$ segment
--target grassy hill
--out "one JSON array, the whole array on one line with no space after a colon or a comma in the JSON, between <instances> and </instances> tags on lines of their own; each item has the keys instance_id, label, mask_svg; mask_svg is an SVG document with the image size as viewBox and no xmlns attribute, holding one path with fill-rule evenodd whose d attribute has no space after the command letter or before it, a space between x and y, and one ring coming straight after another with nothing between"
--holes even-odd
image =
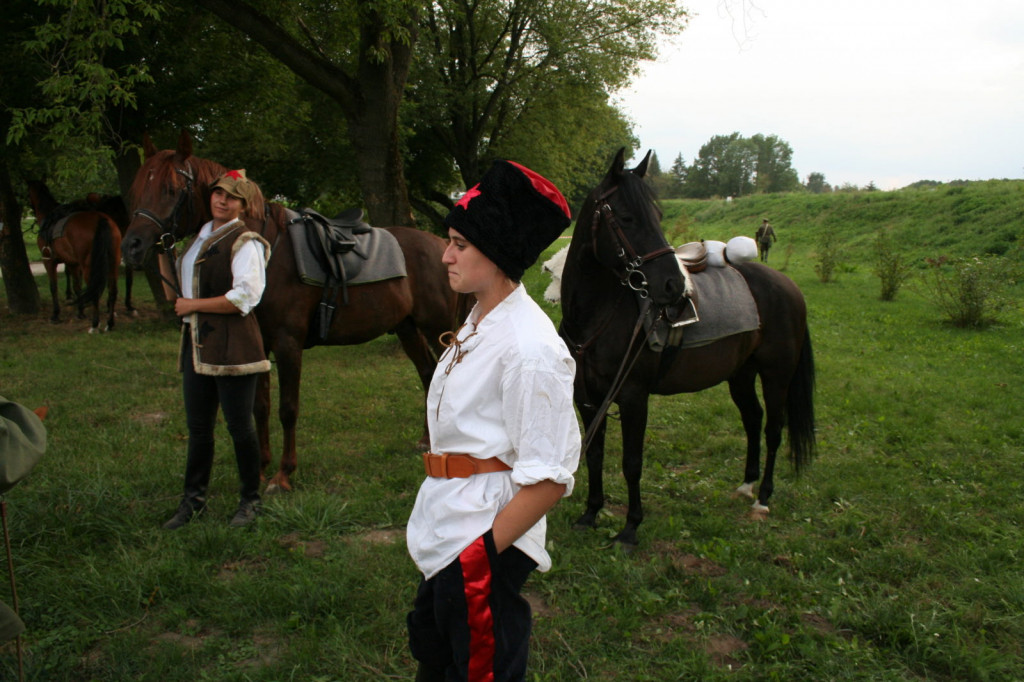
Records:
<instances>
[{"instance_id":1,"label":"grassy hill","mask_svg":"<svg viewBox=\"0 0 1024 682\"><path fill-rule=\"evenodd\" d=\"M790 244L795 253L805 255L813 250L826 230L835 231L843 248L843 256L853 262L870 263L872 246L878 230L890 230L893 238L912 262L928 257L1003 254L1009 252L1024 233L1024 180L992 180L929 188L865 192L842 192L818 195L801 193L757 195L728 200L663 200L664 223L670 243L677 244L698 239L717 239L725 241L736 235L752 236L763 218L770 219L779 237L775 253L780 261Z\"/></svg>"}]
</instances>

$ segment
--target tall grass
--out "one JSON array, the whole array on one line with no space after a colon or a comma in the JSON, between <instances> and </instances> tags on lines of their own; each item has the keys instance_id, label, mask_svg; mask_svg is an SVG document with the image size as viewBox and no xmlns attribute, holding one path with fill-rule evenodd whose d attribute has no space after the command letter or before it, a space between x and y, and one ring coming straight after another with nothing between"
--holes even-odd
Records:
<instances>
[{"instance_id":1,"label":"tall grass","mask_svg":"<svg viewBox=\"0 0 1024 682\"><path fill-rule=\"evenodd\" d=\"M814 204L802 220L771 219L795 245L786 269L806 295L818 369L818 461L800 477L780 466L769 520L755 523L732 492L742 477L744 442L739 418L724 385L693 395L652 398L642 486L646 511L639 550L624 556L610 542L624 521L626 494L621 475L618 424L611 421L604 472L609 503L596 531L574 531L571 522L582 512L586 471L581 465L576 492L548 516L553 571L532 577L526 588L536 614L529 674L536 680L1024 680L1024 578L1019 568L1024 540L1024 484L1018 475L1024 441L1024 315L1014 308L984 332L945 325L928 299L912 290L882 302L870 268L871 220L892 224L892 210L880 194L854 228L834 223L845 243L864 241L844 252L852 267L826 285L814 273ZM50 404L48 453L30 477L6 495L22 615L28 680L412 680L415 668L405 645L404 619L418 576L405 550L403 531L422 473L415 445L422 426L422 394L414 371L392 336L350 348L318 348L305 353L295 493L266 499L267 513L252 530L228 529L238 482L225 428L220 429L208 517L173 534L159 530L180 494L186 432L175 365L177 337L141 298L142 318L121 320L114 334L87 336L82 324L0 316L0 394L30 405ZM700 238L733 237L742 223L692 221L689 229ZM0 679L14 678L14 643L0 646ZM526 275L527 289L539 300L547 282L534 267ZM541 304L557 320L558 308Z\"/></svg>"}]
</instances>

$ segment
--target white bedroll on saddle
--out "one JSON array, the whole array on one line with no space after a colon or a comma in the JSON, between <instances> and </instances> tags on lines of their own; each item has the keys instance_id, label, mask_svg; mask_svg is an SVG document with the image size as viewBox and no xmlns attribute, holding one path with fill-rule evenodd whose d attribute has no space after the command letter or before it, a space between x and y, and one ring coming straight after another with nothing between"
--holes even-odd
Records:
<instances>
[{"instance_id":1,"label":"white bedroll on saddle","mask_svg":"<svg viewBox=\"0 0 1024 682\"><path fill-rule=\"evenodd\" d=\"M675 249L676 257L685 281L684 297L679 304L664 309L658 318L646 320L645 325L649 330L648 342L652 350L660 351L668 347L690 347L704 345L724 336L757 328L759 320L755 304L744 279L731 266L754 260L758 254L756 242L751 237L740 236L730 239L728 243L711 240L687 243ZM704 312L703 321L700 310Z\"/></svg>"}]
</instances>

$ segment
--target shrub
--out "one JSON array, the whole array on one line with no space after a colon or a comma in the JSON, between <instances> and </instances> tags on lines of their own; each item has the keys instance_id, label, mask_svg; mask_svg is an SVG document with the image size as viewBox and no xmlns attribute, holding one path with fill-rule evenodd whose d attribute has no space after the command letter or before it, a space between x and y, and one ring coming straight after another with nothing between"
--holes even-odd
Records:
<instances>
[{"instance_id":1,"label":"shrub","mask_svg":"<svg viewBox=\"0 0 1024 682\"><path fill-rule=\"evenodd\" d=\"M1011 259L990 255L950 259L944 256L937 259L926 258L929 268L925 278L927 287L926 293L956 327L982 327L994 321L995 317L1011 303L1009 291L1017 276L1017 266Z\"/></svg>"},{"instance_id":2,"label":"shrub","mask_svg":"<svg viewBox=\"0 0 1024 682\"><path fill-rule=\"evenodd\" d=\"M881 289L880 298L884 301L892 301L901 287L911 275L911 267L904 259L902 254L895 249L891 235L888 230L882 230L877 233L874 245L874 254L875 260L873 272L881 279Z\"/></svg>"},{"instance_id":3,"label":"shrub","mask_svg":"<svg viewBox=\"0 0 1024 682\"><path fill-rule=\"evenodd\" d=\"M836 270L841 261L838 241L833 230L827 229L822 233L818 243L817 254L817 262L813 267L818 276L820 281L824 283L834 281Z\"/></svg>"}]
</instances>

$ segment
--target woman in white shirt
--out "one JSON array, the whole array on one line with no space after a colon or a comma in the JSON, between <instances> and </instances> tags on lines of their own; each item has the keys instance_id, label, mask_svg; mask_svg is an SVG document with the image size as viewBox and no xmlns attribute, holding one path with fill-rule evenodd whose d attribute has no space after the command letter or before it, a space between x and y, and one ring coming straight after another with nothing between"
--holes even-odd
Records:
<instances>
[{"instance_id":1,"label":"woman in white shirt","mask_svg":"<svg viewBox=\"0 0 1024 682\"><path fill-rule=\"evenodd\" d=\"M520 591L532 569L547 571L552 564L545 545L547 511L572 491L581 440L572 400L575 364L549 318L529 296L520 282L523 273L570 223L569 207L554 185L538 174L513 162L497 161L446 217L450 239L443 258L448 267L449 283L456 292L476 295L476 304L463 327L449 338L426 397L431 449L424 457L427 476L420 489L407 528L407 547L423 576L408 624L412 654L420 662L416 680L521 680L525 677L531 621L530 608Z\"/></svg>"},{"instance_id":2,"label":"woman in white shirt","mask_svg":"<svg viewBox=\"0 0 1024 682\"><path fill-rule=\"evenodd\" d=\"M181 288L180 295L164 287L183 323L179 368L183 375L183 394L189 433L183 497L175 514L162 526L170 531L182 527L206 511L208 485L214 456L214 431L218 408L222 411L233 443L240 481L240 500L230 525L237 528L248 525L255 519L260 507L260 453L253 415L258 374L270 370L255 315L250 314L261 299L266 283L265 270L270 254L269 244L255 231L260 224L246 225L245 211L258 215L263 200L258 186L246 177L244 169L228 171L212 185L210 203L213 220L203 225L178 261L177 273ZM160 262L166 280L171 268L165 255Z\"/></svg>"}]
</instances>

